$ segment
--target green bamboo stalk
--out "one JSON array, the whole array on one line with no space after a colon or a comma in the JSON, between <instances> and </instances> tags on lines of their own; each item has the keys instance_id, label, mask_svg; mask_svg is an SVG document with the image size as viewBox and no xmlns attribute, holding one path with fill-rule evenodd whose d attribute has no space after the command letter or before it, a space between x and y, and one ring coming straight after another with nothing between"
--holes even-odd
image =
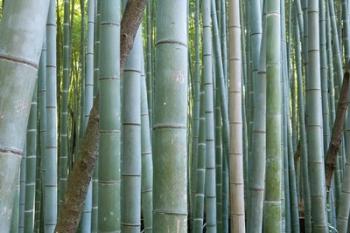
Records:
<instances>
[{"instance_id":1,"label":"green bamboo stalk","mask_svg":"<svg viewBox=\"0 0 350 233\"><path fill-rule=\"evenodd\" d=\"M254 113L253 138L253 151L250 163L251 169L251 173L249 183L249 193L247 226L247 230L249 233L262 232L263 222L263 207L264 201L265 179L266 153L266 32L264 29L259 56L259 69L255 83L254 103L255 103Z\"/></svg>"},{"instance_id":2,"label":"green bamboo stalk","mask_svg":"<svg viewBox=\"0 0 350 233\"><path fill-rule=\"evenodd\" d=\"M252 153L252 139L253 117L253 113L254 105L253 107L254 89L253 91L254 85L254 81L252 75L252 69L253 59L251 50L253 45L251 44L249 40L246 43L243 39L243 47L245 51L244 56L246 61L245 68L246 66L245 79L245 105L247 132L246 136L248 140L247 152L248 154L244 162L245 169L244 176L245 179L247 184L249 180L248 168L249 166L249 159ZM242 24L242 31L246 33L246 37L251 34L250 16L249 14L250 8L247 2L242 2L242 8L241 12L242 16L241 18Z\"/></svg>"},{"instance_id":3,"label":"green bamboo stalk","mask_svg":"<svg viewBox=\"0 0 350 233\"><path fill-rule=\"evenodd\" d=\"M154 185L153 212L153 229L154 233L175 232L184 233L187 232L187 151L187 83L188 71L187 26L187 12L188 2L185 0L174 1L170 0L164 0L157 3L157 16L156 61L154 95L154 120L153 124L154 146L154 176L153 183L158 185Z\"/></svg>"},{"instance_id":4,"label":"green bamboo stalk","mask_svg":"<svg viewBox=\"0 0 350 233\"><path fill-rule=\"evenodd\" d=\"M71 65L70 56L70 0L64 0L64 21L63 26L64 30L63 41L63 78L61 95L60 116L60 124L59 144L60 142L59 151L59 186L58 190L59 194L59 205L61 205L64 200L64 195L67 181L68 171L68 116L68 94L70 78L70 63Z\"/></svg>"},{"instance_id":5,"label":"green bamboo stalk","mask_svg":"<svg viewBox=\"0 0 350 233\"><path fill-rule=\"evenodd\" d=\"M223 38L224 42L220 45L220 34L218 21L218 17L216 14L216 6L215 1L211 1L211 10L213 27L214 37L214 46L216 69L216 81L217 93L216 95L220 104L221 116L222 128L221 126L222 134L222 159L227 159L229 147L228 143L229 129L228 111L227 96L227 70L223 70L227 67L227 52L223 53L222 51L223 47L221 46L227 47L226 40L226 32L224 33ZM216 196L217 200L222 203L222 207L223 215L219 214L215 217L218 219L222 217L222 219L219 223L219 229L221 232L221 223L222 221L223 227L222 231L227 232L228 230L228 210L229 206L224 204L229 201L225 199L228 190L226 189L221 192L224 193L222 197L220 197ZM222 30L226 29L226 16L222 22ZM223 9L225 15L226 10L224 6ZM217 213L219 213L222 210L217 210ZM225 182L224 186L229 184ZM219 172L214 172L217 174ZM221 198L223 199L220 201ZM225 3L222 4L225 5Z\"/></svg>"},{"instance_id":6,"label":"green bamboo stalk","mask_svg":"<svg viewBox=\"0 0 350 233\"><path fill-rule=\"evenodd\" d=\"M121 232L139 233L141 224L141 162L141 81L141 67L142 45L141 30L140 28L135 37L134 45L130 53L125 66L123 78L123 126L122 143L121 189L121 207L122 211L121 216Z\"/></svg>"},{"instance_id":7,"label":"green bamboo stalk","mask_svg":"<svg viewBox=\"0 0 350 233\"><path fill-rule=\"evenodd\" d=\"M198 152L198 140L199 136L200 100L200 56L199 41L200 43L199 33L200 21L199 23L200 11L200 7L199 0L195 0L195 12L194 25L195 29L194 40L195 59L194 76L194 86L193 88L194 96L192 112L193 116L192 131L192 144L191 179L191 215L193 215L195 194L196 192L196 172Z\"/></svg>"},{"instance_id":8,"label":"green bamboo stalk","mask_svg":"<svg viewBox=\"0 0 350 233\"><path fill-rule=\"evenodd\" d=\"M284 94L285 98L284 102L285 120L284 127L285 131L285 138L286 148L285 155L286 164L284 168L288 172L285 172L289 175L285 177L286 183L285 191L286 193L286 198L288 201L286 204L286 210L289 216L287 231L296 233L300 232L299 219L298 198L298 194L296 181L297 177L296 178L294 155L292 125L292 117L291 112L289 104L292 97L290 92L294 90L290 88L293 75L290 65L291 59L291 46L292 40L290 40L287 49L287 41L285 29L283 29L284 31L282 35L284 43L284 52L283 56L285 57L284 61ZM289 33L292 34L292 13L292 6L289 6L289 13L291 14L289 17Z\"/></svg>"},{"instance_id":9,"label":"green bamboo stalk","mask_svg":"<svg viewBox=\"0 0 350 233\"><path fill-rule=\"evenodd\" d=\"M283 164L282 185L282 231L289 233L291 232L291 218L290 199L289 172L288 168L289 164L288 157L288 126L287 128L289 105L290 102L289 97L289 83L288 66L286 30L286 18L285 1L281 1L281 17L280 15L281 23L281 27L282 33L281 37L282 55L282 59L281 63L282 67L282 96L283 94L282 105L283 110L282 117L282 125L284 126L282 130L282 153L283 157L282 164Z\"/></svg>"},{"instance_id":10,"label":"green bamboo stalk","mask_svg":"<svg viewBox=\"0 0 350 233\"><path fill-rule=\"evenodd\" d=\"M344 52L343 52L346 63L350 61L350 16L349 9L349 4L347 0L343 0L342 2L342 6L343 26L343 38ZM347 119L345 125L346 125L345 136L346 155L348 159L349 158L348 154L350 150L350 131L349 133L350 127L350 114L347 114ZM343 169L345 169L345 165ZM349 99L350 101L350 96Z\"/></svg>"},{"instance_id":11,"label":"green bamboo stalk","mask_svg":"<svg viewBox=\"0 0 350 233\"><path fill-rule=\"evenodd\" d=\"M215 3L215 7L216 11L215 13L218 17L217 16L218 28L219 33L220 31L220 35L221 37L222 23L222 16L221 18L222 12L221 14L222 10L222 3L221 1L217 1Z\"/></svg>"},{"instance_id":12,"label":"green bamboo stalk","mask_svg":"<svg viewBox=\"0 0 350 233\"><path fill-rule=\"evenodd\" d=\"M196 169L196 175L195 194L194 207L193 224L192 222L193 229L193 233L202 233L204 225L203 226L204 220L204 205L205 189L205 185L206 149L206 145L205 141L206 137L205 124L206 124L205 119L205 97L204 84L202 80L202 85L200 95L200 122L199 131L198 152L198 157Z\"/></svg>"},{"instance_id":13,"label":"green bamboo stalk","mask_svg":"<svg viewBox=\"0 0 350 233\"><path fill-rule=\"evenodd\" d=\"M282 204L282 232L291 233L291 224L290 193L289 177L289 173L288 166L289 168L288 154L287 131L287 127L283 127L283 146L282 144L283 152L283 167L282 174L283 179L282 182L282 196L281 200ZM283 115L284 113L283 126L286 122L285 117L286 113L284 110Z\"/></svg>"},{"instance_id":14,"label":"green bamboo stalk","mask_svg":"<svg viewBox=\"0 0 350 233\"><path fill-rule=\"evenodd\" d=\"M304 22L302 6L300 2L302 0L296 0L295 2L296 14L298 21L297 21L298 23L301 36L301 38L303 38L304 32Z\"/></svg>"},{"instance_id":15,"label":"green bamboo stalk","mask_svg":"<svg viewBox=\"0 0 350 233\"><path fill-rule=\"evenodd\" d=\"M299 28L300 23L295 25L295 31L296 53L297 80L298 84L298 95L299 117L299 126L301 146L301 159L302 187L303 192L304 212L305 232L311 233L311 210L310 191L309 183L308 160L308 156L307 158L308 153L306 133L305 114L305 105L303 87L304 86L302 72L302 65L301 36Z\"/></svg>"},{"instance_id":16,"label":"green bamboo stalk","mask_svg":"<svg viewBox=\"0 0 350 233\"><path fill-rule=\"evenodd\" d=\"M224 64L219 62L224 60L223 55L224 49L221 47L224 45L223 40L219 48L221 50L221 54L217 52L214 60L215 64L213 67L213 71L215 75L214 95L215 95L214 99L215 103L214 109L215 127L215 161L216 183L216 207L217 229L218 233L223 231L223 212L222 197L223 199L222 190L222 186L223 172L222 168L223 164L223 145L222 141L223 132L222 128L221 105L221 90L219 87L220 82L220 78L226 79L224 71ZM223 19L221 11L225 11L224 7L221 6L225 4L221 2L217 2L217 8L216 12L212 9L212 18L214 22L214 27L217 27L218 30L214 29L214 42L216 45L222 36L223 24L227 22L222 21ZM216 57L218 56L223 56L220 58Z\"/></svg>"},{"instance_id":17,"label":"green bamboo stalk","mask_svg":"<svg viewBox=\"0 0 350 233\"><path fill-rule=\"evenodd\" d=\"M36 201L35 212L35 228L36 232L40 231L43 221L41 221L42 217L42 213L43 205L42 201L43 197L43 165L45 152L46 142L45 143L46 137L47 124L46 105L46 81L47 77L46 70L46 60L47 62L46 53L46 40L45 38L42 48L39 66L38 81L38 103L39 109L38 113L39 121L39 148L37 155L41 155L37 159L37 177L36 192L36 196L35 203Z\"/></svg>"},{"instance_id":18,"label":"green bamboo stalk","mask_svg":"<svg viewBox=\"0 0 350 233\"><path fill-rule=\"evenodd\" d=\"M228 64L227 45L227 18L226 9L227 5L225 0L221 0L222 7L221 22L221 38L222 46L221 44L222 52L223 68L224 76L227 84L227 80L228 74L227 76L228 69L227 62Z\"/></svg>"},{"instance_id":19,"label":"green bamboo stalk","mask_svg":"<svg viewBox=\"0 0 350 233\"><path fill-rule=\"evenodd\" d=\"M26 182L26 157L23 157L21 163L20 180L19 201L19 208L17 232L19 233L23 233L24 231L24 218L25 204L26 188L25 190Z\"/></svg>"},{"instance_id":20,"label":"green bamboo stalk","mask_svg":"<svg viewBox=\"0 0 350 233\"><path fill-rule=\"evenodd\" d=\"M319 0L309 0L308 5L308 28L309 32L308 43L308 58L307 75L308 81L306 84L306 113L307 119L306 123L307 135L308 155L309 159L308 161L310 174L309 178L310 182L311 206L312 226L312 232L328 232L328 228L326 208L326 195L325 186L324 163L323 138L322 121L321 85L320 68L319 18Z\"/></svg>"},{"instance_id":21,"label":"green bamboo stalk","mask_svg":"<svg viewBox=\"0 0 350 233\"><path fill-rule=\"evenodd\" d=\"M146 79L147 77L147 91L149 112L150 123L152 126L152 111L153 90L153 72L154 74L153 67L154 64L152 51L153 49L153 17L152 19L153 13L153 0L149 0L147 4L147 9L146 7L147 13L147 29L146 27L147 33L146 39L147 47L147 57L146 62L147 74Z\"/></svg>"},{"instance_id":22,"label":"green bamboo stalk","mask_svg":"<svg viewBox=\"0 0 350 233\"><path fill-rule=\"evenodd\" d=\"M121 179L120 172L120 89L120 46L118 42L120 37L120 19L121 5L120 1L101 1L100 36L100 72L99 76L100 100L100 132L99 155L99 187L98 204L99 208L98 217L98 232L119 232L121 228L120 211L120 183Z\"/></svg>"},{"instance_id":23,"label":"green bamboo stalk","mask_svg":"<svg viewBox=\"0 0 350 233\"><path fill-rule=\"evenodd\" d=\"M330 110L329 123L332 126L335 119L335 104L334 81L334 69L332 45L331 22L329 8L329 4L327 4L326 9L326 19L327 41L327 49L328 71L328 78L329 94L328 99L329 97L329 106ZM334 181L333 179L333 184L331 190L328 191L328 201L330 208L329 206L328 213L328 219L331 224L335 227L336 226L336 222L335 199L335 194Z\"/></svg>"},{"instance_id":24,"label":"green bamboo stalk","mask_svg":"<svg viewBox=\"0 0 350 233\"><path fill-rule=\"evenodd\" d=\"M228 114L227 85L227 81L226 83L223 67L223 59L221 45L220 43L219 30L218 22L216 12L216 5L214 0L212 0L211 3L211 9L213 29L214 35L213 34L214 40L214 46L215 58L217 61L218 67L217 65L219 78L218 79L218 90L220 94L221 104L221 108L223 120L223 140L224 154L227 154L228 148L229 126Z\"/></svg>"},{"instance_id":25,"label":"green bamboo stalk","mask_svg":"<svg viewBox=\"0 0 350 233\"><path fill-rule=\"evenodd\" d=\"M325 0L321 0L320 3L320 45L321 67L321 76L322 98L323 121L324 145L324 151L327 151L327 147L329 143L330 137L329 113L328 92L328 77L327 54L327 48L326 25L326 9Z\"/></svg>"},{"instance_id":26,"label":"green bamboo stalk","mask_svg":"<svg viewBox=\"0 0 350 233\"><path fill-rule=\"evenodd\" d=\"M229 50L230 48L229 57L229 73L230 77L229 98L230 132L231 132L230 139L229 155L230 173L230 187L231 219L231 232L236 233L241 233L245 232L244 195L243 164L243 135L242 112L242 99L241 95L242 85L242 65L241 42L241 35L240 14L239 10L240 4L240 0L231 0L229 3L229 39L230 43Z\"/></svg>"},{"instance_id":27,"label":"green bamboo stalk","mask_svg":"<svg viewBox=\"0 0 350 233\"><path fill-rule=\"evenodd\" d=\"M79 50L80 54L79 59L79 69L76 73L80 72L79 80L79 84L78 84L80 91L80 95L78 94L79 92L76 94L76 116L77 120L76 121L76 129L77 137L79 140L77 140L77 148L81 147L80 146L80 139L83 137L84 127L82 127L84 122L84 114L82 110L83 110L84 106L85 85L86 65L86 57L85 59L86 53L86 13L85 0L80 0L80 11L81 15L80 28L80 43ZM74 10L72 13L72 25L73 27L74 14ZM73 1L72 5L73 5L75 1ZM71 8L74 9L74 6ZM73 159L76 160L76 158Z\"/></svg>"},{"instance_id":28,"label":"green bamboo stalk","mask_svg":"<svg viewBox=\"0 0 350 233\"><path fill-rule=\"evenodd\" d=\"M298 200L298 194L296 178L297 179L295 168L294 153L293 149L292 132L291 122L289 118L288 120L288 162L290 191L290 195L291 227L291 232L295 233L299 233L300 231L299 215Z\"/></svg>"},{"instance_id":29,"label":"green bamboo stalk","mask_svg":"<svg viewBox=\"0 0 350 233\"><path fill-rule=\"evenodd\" d=\"M95 14L94 37L94 76L93 97L95 101L99 89L98 80L99 82L100 64L99 60L100 54L99 56L100 40L100 9L101 1L97 0L95 0ZM92 213L91 232L93 233L97 233L98 231L98 166L99 168L98 162L98 158L94 170L92 180L93 191L92 198ZM95 152L97 153L100 151L98 150Z\"/></svg>"},{"instance_id":30,"label":"green bamboo stalk","mask_svg":"<svg viewBox=\"0 0 350 233\"><path fill-rule=\"evenodd\" d=\"M34 88L42 43L44 38L45 21L47 16L48 8L48 1L22 1L15 0L6 2L6 10L1 21L0 30L0 84L0 99L3 104L0 105L0 110L1 114L0 121L0 195L0 225L2 231L8 232L11 224L11 219L16 182L19 173L19 169L24 146L28 119L30 111L30 103Z\"/></svg>"},{"instance_id":31,"label":"green bamboo stalk","mask_svg":"<svg viewBox=\"0 0 350 233\"><path fill-rule=\"evenodd\" d=\"M204 78L205 98L206 138L206 150L205 195L206 230L209 233L217 233L216 202L216 191L215 168L215 137L214 106L213 68L212 31L212 27L211 12L215 12L215 9L211 8L211 7L215 6L215 2L208 0L204 0L203 3L203 65L204 69L203 72Z\"/></svg>"},{"instance_id":32,"label":"green bamboo stalk","mask_svg":"<svg viewBox=\"0 0 350 233\"><path fill-rule=\"evenodd\" d=\"M244 87L244 91L242 96L244 105L243 106L242 114L243 116L243 133L244 141L247 143L244 143L244 154L248 155L244 157L244 178L246 183L248 183L249 178L247 174L248 173L249 152L251 148L249 140L248 125L249 125L247 113L248 106L247 108L248 102L247 93L245 92L248 92L247 88L248 72L247 57L246 53L247 48L247 44L244 39L240 42L242 42L242 48L245 52L242 53L243 79ZM244 9L246 8L246 7L243 1L242 4L240 8L241 22L241 29L243 38L245 38L247 33L245 33L246 31L246 21L247 21ZM247 190L244 191L248 194ZM245 186L246 189L248 186Z\"/></svg>"},{"instance_id":33,"label":"green bamboo stalk","mask_svg":"<svg viewBox=\"0 0 350 233\"><path fill-rule=\"evenodd\" d=\"M339 35L337 27L336 16L334 6L334 1L332 0L328 0L328 6L330 17L332 34L332 39L334 48L333 50L335 54L335 68L334 70L336 74L335 84L335 88L336 98L338 97L338 93L340 92L340 88L342 81L343 70L342 65L342 58L340 46L339 41Z\"/></svg>"},{"instance_id":34,"label":"green bamboo stalk","mask_svg":"<svg viewBox=\"0 0 350 233\"><path fill-rule=\"evenodd\" d=\"M50 233L54 231L57 219L57 204L58 206L57 197L57 104L56 93L57 89L56 84L56 15L56 0L51 0L50 3L49 13L47 23L47 81L46 86L47 90L46 95L47 101L46 105L47 119L47 129L46 148L44 162L45 175L44 176L44 231Z\"/></svg>"},{"instance_id":35,"label":"green bamboo stalk","mask_svg":"<svg viewBox=\"0 0 350 233\"><path fill-rule=\"evenodd\" d=\"M141 80L141 143L142 165L141 188L141 205L144 222L144 233L152 233L153 231L152 224L153 226L153 217L152 219L153 205L152 199L153 197L153 167L152 154L151 135L150 128L149 109L148 105L146 79L144 71L144 62L142 59Z\"/></svg>"},{"instance_id":36,"label":"green bamboo stalk","mask_svg":"<svg viewBox=\"0 0 350 233\"><path fill-rule=\"evenodd\" d=\"M18 176L16 180L15 194L14 195L13 209L11 217L11 222L10 231L8 232L14 233L18 233L19 231L19 211L20 193L20 172L19 170Z\"/></svg>"},{"instance_id":37,"label":"green bamboo stalk","mask_svg":"<svg viewBox=\"0 0 350 233\"><path fill-rule=\"evenodd\" d=\"M291 98L291 124L292 148L294 152L297 152L298 142L298 117L297 110L298 112L297 99L296 74L296 70L294 56L295 41L294 40L294 25L299 22L295 17L295 4L289 4L288 9L289 7L289 15L288 22L290 22L288 25L288 35L290 36L288 39L288 64L290 88L291 88L290 92ZM299 159L296 159L295 168L296 182L297 192L301 190L299 188L300 180L300 166ZM296 194L299 196L299 193Z\"/></svg>"},{"instance_id":38,"label":"green bamboo stalk","mask_svg":"<svg viewBox=\"0 0 350 233\"><path fill-rule=\"evenodd\" d=\"M229 231L229 180L228 175L229 177L228 160L227 156L223 156L223 183L222 181L223 186L222 191L223 219L223 233L228 233Z\"/></svg>"},{"instance_id":39,"label":"green bamboo stalk","mask_svg":"<svg viewBox=\"0 0 350 233\"><path fill-rule=\"evenodd\" d=\"M266 3L266 56L267 98L266 117L266 187L264 213L264 231L267 232L276 233L281 231L282 223L281 197L282 197L281 189L282 181L282 112L282 88L281 84L282 79L281 60L281 33L280 6L281 2L278 0L268 0Z\"/></svg>"},{"instance_id":40,"label":"green bamboo stalk","mask_svg":"<svg viewBox=\"0 0 350 233\"><path fill-rule=\"evenodd\" d=\"M83 118L82 122L83 134L85 134L86 129L93 103L94 91L94 42L95 10L95 0L88 0L88 11L87 15L88 17L87 40L87 45L85 58L86 60L86 67L84 84L85 84L84 92L83 107ZM92 182L90 182L87 193L83 211L81 219L81 232L91 233L92 223L92 188Z\"/></svg>"},{"instance_id":41,"label":"green bamboo stalk","mask_svg":"<svg viewBox=\"0 0 350 233\"><path fill-rule=\"evenodd\" d=\"M249 163L254 163L255 159L260 155L256 153L255 145L254 147L256 137L259 136L254 129L256 124L255 125L255 120L260 120L256 118L256 114L258 114L257 109L261 106L256 96L260 91L259 82L257 81L258 77L258 73L260 54L261 49L262 31L262 10L260 4L261 0L249 0L247 5L248 7L248 12L247 16L249 17L249 26L250 32L249 37L250 55L252 63L251 64L252 88L254 92L251 102L253 106L252 117L253 124L251 134L252 139L251 140L250 154L248 155ZM257 226L255 221L253 225L246 225L250 227L249 228ZM261 115L257 116L261 118ZM251 201L250 204L254 204ZM251 169L254 171L254 168ZM249 180L253 180L253 178Z\"/></svg>"},{"instance_id":42,"label":"green bamboo stalk","mask_svg":"<svg viewBox=\"0 0 350 233\"><path fill-rule=\"evenodd\" d=\"M215 89L215 146L216 180L216 188L217 222L217 230L218 232L222 232L223 226L222 227L223 222L223 218L222 214L223 210L222 201L222 180L223 172L222 168L223 160L223 156L222 133L222 123L220 103L220 95L218 86L216 84ZM216 80L221 76L217 75L216 75ZM217 80L216 83L220 82ZM218 66L218 64L215 65Z\"/></svg>"},{"instance_id":43,"label":"green bamboo stalk","mask_svg":"<svg viewBox=\"0 0 350 233\"><path fill-rule=\"evenodd\" d=\"M343 24L343 39L344 51L344 55L346 62L348 62L350 58L350 23L349 2L348 0L342 0L342 6Z\"/></svg>"},{"instance_id":44,"label":"green bamboo stalk","mask_svg":"<svg viewBox=\"0 0 350 233\"><path fill-rule=\"evenodd\" d=\"M26 147L26 176L25 199L25 208L24 212L25 216L24 223L24 233L33 233L34 231L35 195L35 191L36 189L35 184L36 180L37 148L37 93L38 95L37 89L37 85L35 88L31 105L31 109L28 124Z\"/></svg>"}]
</instances>

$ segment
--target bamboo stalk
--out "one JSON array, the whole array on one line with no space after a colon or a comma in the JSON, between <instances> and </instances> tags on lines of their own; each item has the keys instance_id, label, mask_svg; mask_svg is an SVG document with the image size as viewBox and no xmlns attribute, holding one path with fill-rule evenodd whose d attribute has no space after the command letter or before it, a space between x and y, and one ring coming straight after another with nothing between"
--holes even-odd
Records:
<instances>
[{"instance_id":1,"label":"bamboo stalk","mask_svg":"<svg viewBox=\"0 0 350 233\"><path fill-rule=\"evenodd\" d=\"M153 232L157 233L172 232L176 232L183 233L187 232L187 217L188 213L187 208L188 204L187 195L187 133L187 93L188 77L187 16L188 0L182 0L174 1L172 0L157 1L157 10L156 27L157 31L156 44L155 78L154 87L153 138L154 136L153 149L154 174L153 181L154 185L153 200Z\"/></svg>"},{"instance_id":2,"label":"bamboo stalk","mask_svg":"<svg viewBox=\"0 0 350 233\"><path fill-rule=\"evenodd\" d=\"M281 10L280 1L276 0L270 0L266 2L266 43L266 71L267 84L266 128L266 187L264 207L264 231L274 233L280 232L282 229L282 206L281 202L282 194L282 125L282 88L281 84L282 78L281 53L282 49L281 44L281 21L280 16Z\"/></svg>"}]
</instances>

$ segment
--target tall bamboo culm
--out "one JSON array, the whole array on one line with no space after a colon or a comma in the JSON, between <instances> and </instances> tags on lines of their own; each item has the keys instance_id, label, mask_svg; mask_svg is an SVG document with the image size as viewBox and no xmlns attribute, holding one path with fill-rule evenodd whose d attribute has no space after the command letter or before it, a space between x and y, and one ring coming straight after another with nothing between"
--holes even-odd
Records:
<instances>
[{"instance_id":1,"label":"tall bamboo culm","mask_svg":"<svg viewBox=\"0 0 350 233\"><path fill-rule=\"evenodd\" d=\"M82 125L83 129L82 131L85 135L85 132L92 107L93 103L94 95L94 41L95 19L95 0L89 0L87 8L88 12L87 14L88 18L87 37L87 42L85 58L86 65L84 85L85 85L84 91L84 95L82 100L83 102L82 117L83 115ZM81 223L80 227L81 229L81 233L90 233L92 225L92 200L93 196L92 189L92 180L89 185L85 200L84 207L81 219Z\"/></svg>"},{"instance_id":2,"label":"tall bamboo culm","mask_svg":"<svg viewBox=\"0 0 350 233\"><path fill-rule=\"evenodd\" d=\"M230 82L229 91L229 98L230 132L231 132L230 137L229 157L230 179L231 223L231 233L245 233L245 213L244 200L243 155L243 133L242 110L242 62L241 41L240 8L240 0L231 0L229 3L229 71Z\"/></svg>"},{"instance_id":3,"label":"tall bamboo culm","mask_svg":"<svg viewBox=\"0 0 350 233\"><path fill-rule=\"evenodd\" d=\"M281 44L281 0L267 0L266 3L266 83L267 87L266 94L267 99L266 112L266 187L264 207L264 221L263 219L264 232L277 233L282 231L282 205L281 201L282 197L282 161L283 156L282 151L282 87L282 80L281 53L282 49Z\"/></svg>"},{"instance_id":4,"label":"tall bamboo culm","mask_svg":"<svg viewBox=\"0 0 350 233\"><path fill-rule=\"evenodd\" d=\"M261 45L258 71L257 74L257 78L255 82L255 91L254 96L255 100L254 117L253 134L254 134L252 143L253 149L252 148L253 153L250 160L251 172L249 183L248 203L247 212L248 213L247 220L247 229L248 233L261 232L263 224L263 208L264 204L265 182L266 158L266 30L264 30L262 38Z\"/></svg>"},{"instance_id":5,"label":"tall bamboo culm","mask_svg":"<svg viewBox=\"0 0 350 233\"><path fill-rule=\"evenodd\" d=\"M57 78L56 65L56 0L51 0L47 22L47 32L46 36L47 42L47 80L46 84L47 88L46 96L47 100L46 104L47 120L46 152L43 157L44 163L44 230L48 233L53 233L54 231L57 219L57 204L58 206L57 197L57 157L57 98L56 100L57 87L56 76Z\"/></svg>"},{"instance_id":6,"label":"tall bamboo culm","mask_svg":"<svg viewBox=\"0 0 350 233\"><path fill-rule=\"evenodd\" d=\"M121 1L101 1L99 6L101 11L100 20L100 53L99 91L100 95L99 99L100 121L99 166L98 173L99 185L98 204L99 208L98 217L98 232L118 232L121 230L120 207L120 184L121 180L120 169L120 140L121 118L120 73L120 46L119 42L120 36L120 23Z\"/></svg>"},{"instance_id":7,"label":"tall bamboo culm","mask_svg":"<svg viewBox=\"0 0 350 233\"><path fill-rule=\"evenodd\" d=\"M101 1L96 0L94 6L95 4L95 14L94 37L94 76L93 97L95 101L99 88L99 78L100 68L99 64L100 64L99 60L100 54L99 56L100 40L100 33L99 35L100 29L100 11ZM97 162L93 175L92 182L93 189L92 200L92 215L91 230L93 233L97 233L98 231L98 169L99 165L98 164L98 159ZM98 151L95 153L98 153L99 149Z\"/></svg>"},{"instance_id":8,"label":"tall bamboo culm","mask_svg":"<svg viewBox=\"0 0 350 233\"><path fill-rule=\"evenodd\" d=\"M24 226L24 233L30 233L34 232L34 226L35 200L36 182L37 152L37 93L38 95L37 89L37 85L36 85L33 96L28 124L26 148L26 184L25 193Z\"/></svg>"},{"instance_id":9,"label":"tall bamboo culm","mask_svg":"<svg viewBox=\"0 0 350 233\"><path fill-rule=\"evenodd\" d=\"M308 63L306 77L307 77L306 88L306 122L308 153L309 172L311 205L312 227L312 232L324 233L328 233L328 228L326 208L325 175L324 171L323 130L322 108L321 95L320 57L319 28L319 0L308 0L308 45Z\"/></svg>"},{"instance_id":10,"label":"tall bamboo culm","mask_svg":"<svg viewBox=\"0 0 350 233\"><path fill-rule=\"evenodd\" d=\"M64 0L64 7L63 40L63 76L61 96L60 117L60 125L59 158L59 190L58 188L59 196L59 206L64 200L64 194L66 187L68 172L68 153L69 155L68 146L68 93L70 77L70 14L70 0Z\"/></svg>"},{"instance_id":11,"label":"tall bamboo culm","mask_svg":"<svg viewBox=\"0 0 350 233\"><path fill-rule=\"evenodd\" d=\"M198 156L196 168L196 182L195 186L194 207L194 211L192 227L193 227L193 233L202 233L204 225L204 202L205 184L206 150L206 145L205 140L206 136L205 127L206 122L205 121L205 97L203 81L202 82L200 94L200 117L199 121L200 123L199 127L198 152Z\"/></svg>"},{"instance_id":12,"label":"tall bamboo culm","mask_svg":"<svg viewBox=\"0 0 350 233\"><path fill-rule=\"evenodd\" d=\"M37 173L36 201L35 214L35 230L38 231L41 229L42 221L41 222L43 206L42 200L43 196L43 165L45 152L47 124L46 105L46 81L47 77L46 72L46 63L47 59L46 54L46 38L43 43L39 66L38 79L38 104L39 110L38 108L39 125L38 130L39 128L39 142L38 155L41 157L38 157L37 168L38 168Z\"/></svg>"},{"instance_id":13,"label":"tall bamboo culm","mask_svg":"<svg viewBox=\"0 0 350 233\"><path fill-rule=\"evenodd\" d=\"M206 160L205 183L205 202L206 224L206 231L209 233L217 233L216 212L216 183L215 160L215 131L214 108L214 104L213 61L212 28L211 12L212 2L209 0L204 0L202 4L203 10L203 75L204 79L205 103L205 113L206 145Z\"/></svg>"},{"instance_id":14,"label":"tall bamboo culm","mask_svg":"<svg viewBox=\"0 0 350 233\"><path fill-rule=\"evenodd\" d=\"M123 77L123 107L122 105L123 113L122 119L123 129L122 139L123 143L122 145L121 188L121 206L122 210L121 219L121 228L122 232L136 233L140 232L141 224L141 164L142 166L141 157L141 69L142 43L141 32L140 28L137 34L136 34L133 47L128 57L125 67Z\"/></svg>"},{"instance_id":15,"label":"tall bamboo culm","mask_svg":"<svg viewBox=\"0 0 350 233\"><path fill-rule=\"evenodd\" d=\"M153 202L153 232L157 233L172 232L179 232L183 233L187 232L187 207L188 203L187 192L187 105L188 52L187 43L188 38L187 31L187 16L188 0L182 0L176 1L170 0L157 1L157 7L156 28L157 32L156 39L156 51L154 93L153 118L154 174L153 183L158 185L154 185Z\"/></svg>"},{"instance_id":16,"label":"tall bamboo culm","mask_svg":"<svg viewBox=\"0 0 350 233\"><path fill-rule=\"evenodd\" d=\"M41 49L45 32L45 26L48 9L49 1L22 1L14 0L12 1L6 1L6 11L1 20L0 47L0 98L3 104L0 105L0 110L1 114L0 121L0 197L0 220L1 230L5 232L9 232L14 200L15 184L19 173L20 163L22 158L28 119L37 73Z\"/></svg>"},{"instance_id":17,"label":"tall bamboo culm","mask_svg":"<svg viewBox=\"0 0 350 233\"><path fill-rule=\"evenodd\" d=\"M262 35L263 31L262 24L262 8L260 0L249 0L247 3L249 20L248 21L250 29L249 39L250 51L252 59L252 77L254 94L253 97L253 122L252 135L251 154L248 155L250 169L251 173L249 176L248 184L244 184L249 186L247 208L247 230L249 233L262 232L263 210L264 190L265 168L266 146L266 93L265 66L262 73L259 65L261 64L260 60L265 60L265 54L261 55L262 49Z\"/></svg>"},{"instance_id":18,"label":"tall bamboo culm","mask_svg":"<svg viewBox=\"0 0 350 233\"><path fill-rule=\"evenodd\" d=\"M144 221L144 233L153 233L153 218L152 214L153 210L153 172L152 149L151 136L150 125L147 90L144 62L142 59L141 78L141 143L142 165L141 188L141 202L142 214Z\"/></svg>"}]
</instances>

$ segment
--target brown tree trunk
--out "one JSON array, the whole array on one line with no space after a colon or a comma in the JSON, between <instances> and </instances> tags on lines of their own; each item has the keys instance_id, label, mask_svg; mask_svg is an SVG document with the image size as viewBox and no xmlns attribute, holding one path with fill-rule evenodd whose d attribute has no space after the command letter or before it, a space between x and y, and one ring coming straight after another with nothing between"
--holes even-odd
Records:
<instances>
[{"instance_id":1,"label":"brown tree trunk","mask_svg":"<svg viewBox=\"0 0 350 233\"><path fill-rule=\"evenodd\" d=\"M326 158L326 184L328 191L330 188L333 172L335 168L336 164L336 158L341 142L344 124L346 116L346 112L348 107L349 91L349 84L350 78L349 67L344 71L344 76L341 90L340 95L338 102L336 116L333 127L332 131L331 140L327 151Z\"/></svg>"},{"instance_id":2,"label":"brown tree trunk","mask_svg":"<svg viewBox=\"0 0 350 233\"><path fill-rule=\"evenodd\" d=\"M79 223L84 201L86 196L88 186L90 182L97 158L97 146L99 139L99 119L98 104L99 100L98 95L94 102L89 119L86 131L79 148L78 159L75 163L72 170L69 175L68 180L67 189L64 202L61 208L55 232L58 233L75 233ZM133 45L135 35L143 18L144 11L147 1L145 0L129 0L126 7L121 23L121 37L120 41L121 45L121 57L120 62L121 70L123 70L127 57Z\"/></svg>"}]
</instances>

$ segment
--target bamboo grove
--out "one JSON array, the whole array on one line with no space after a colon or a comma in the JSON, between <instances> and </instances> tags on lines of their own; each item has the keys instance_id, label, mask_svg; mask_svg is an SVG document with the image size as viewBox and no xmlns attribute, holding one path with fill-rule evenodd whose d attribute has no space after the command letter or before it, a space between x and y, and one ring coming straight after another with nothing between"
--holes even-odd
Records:
<instances>
[{"instance_id":1,"label":"bamboo grove","mask_svg":"<svg viewBox=\"0 0 350 233\"><path fill-rule=\"evenodd\" d=\"M263 233L350 233L350 113L348 109L350 94L350 0L75 0L0 0L0 233L98 233L111 232L134 233Z\"/></svg>"}]
</instances>

